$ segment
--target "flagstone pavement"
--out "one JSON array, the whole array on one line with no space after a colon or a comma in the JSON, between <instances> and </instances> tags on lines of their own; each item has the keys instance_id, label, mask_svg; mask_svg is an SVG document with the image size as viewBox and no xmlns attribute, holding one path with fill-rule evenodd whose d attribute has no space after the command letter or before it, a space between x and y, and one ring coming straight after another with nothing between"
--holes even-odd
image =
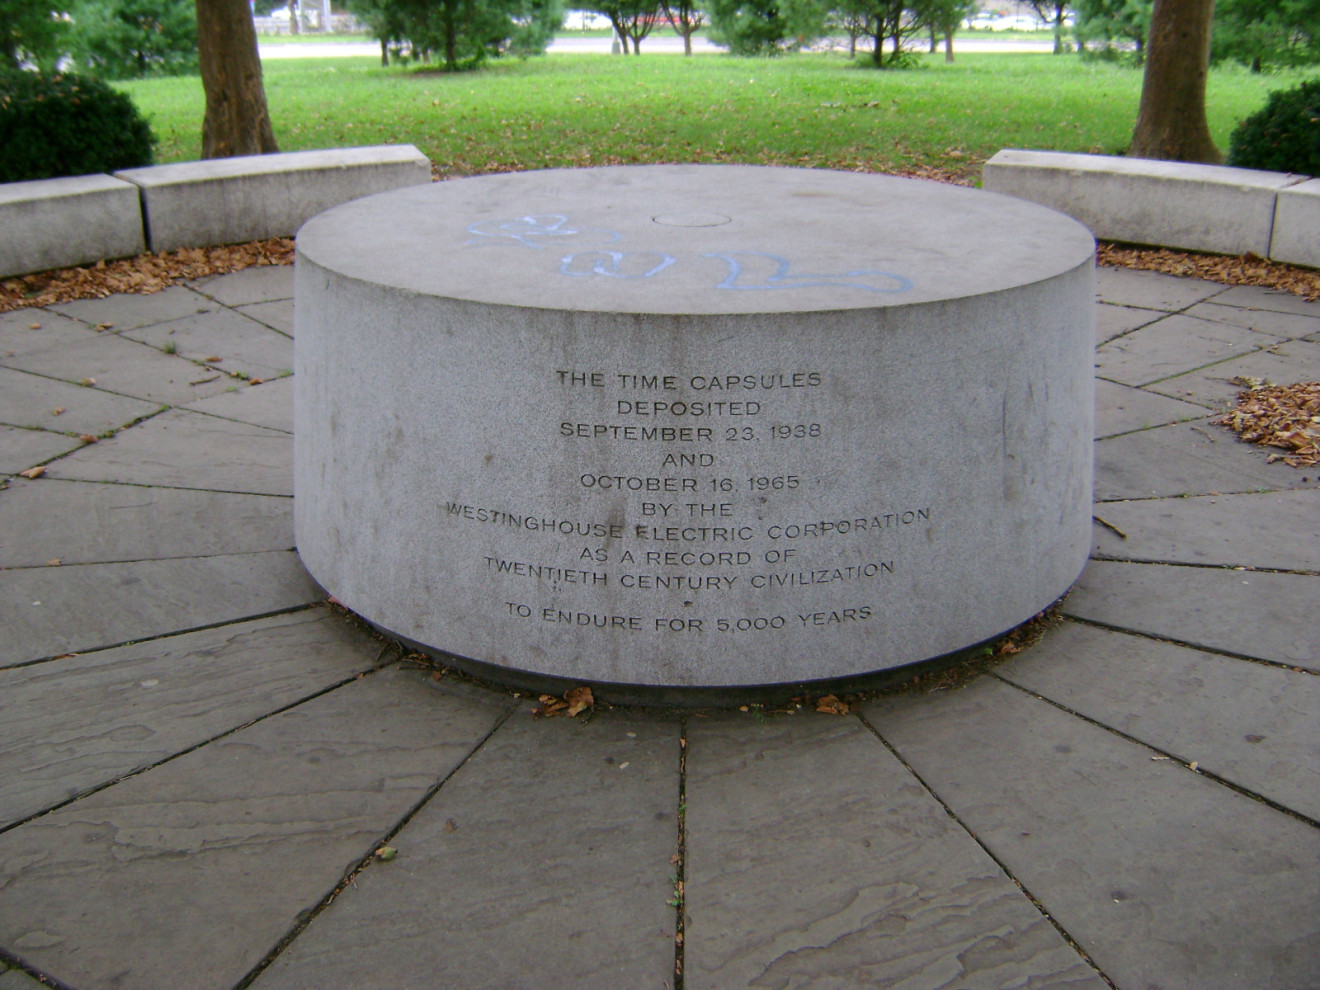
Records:
<instances>
[{"instance_id":1,"label":"flagstone pavement","mask_svg":"<svg viewBox=\"0 0 1320 990\"><path fill-rule=\"evenodd\" d=\"M1289 468L1209 422L1248 375L1283 383L1320 380L1320 304L1272 292L1105 268L1099 274L1094 555L1043 641L956 689L880 696L843 715L597 708L588 718L532 718L533 701L421 667L332 607L298 563L291 527L292 269L263 267L143 295L77 302L1 315L0 322L0 667L0 990L210 990L214 988L561 988L728 990L739 988L1315 990L1320 971L1320 468Z\"/></svg>"}]
</instances>

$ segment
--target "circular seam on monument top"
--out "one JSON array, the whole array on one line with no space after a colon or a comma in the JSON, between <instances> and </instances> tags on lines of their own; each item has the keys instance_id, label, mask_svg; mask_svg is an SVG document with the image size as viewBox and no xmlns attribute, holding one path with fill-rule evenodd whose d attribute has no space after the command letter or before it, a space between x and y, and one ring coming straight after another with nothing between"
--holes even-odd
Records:
<instances>
[{"instance_id":1,"label":"circular seam on monument top","mask_svg":"<svg viewBox=\"0 0 1320 990\"><path fill-rule=\"evenodd\" d=\"M1036 204L961 187L872 174L730 165L618 166L499 174L401 189L345 204L309 221L299 233L299 257L340 275L434 297L523 308L689 315L822 312L892 307L982 295L1037 282L1088 263L1094 242L1076 222ZM728 223L656 222L684 218L728 217Z\"/></svg>"},{"instance_id":2,"label":"circular seam on monument top","mask_svg":"<svg viewBox=\"0 0 1320 990\"><path fill-rule=\"evenodd\" d=\"M658 224L683 227L707 227L720 226L732 222L732 218L721 214L687 213L689 214L669 214L652 217L652 221Z\"/></svg>"}]
</instances>

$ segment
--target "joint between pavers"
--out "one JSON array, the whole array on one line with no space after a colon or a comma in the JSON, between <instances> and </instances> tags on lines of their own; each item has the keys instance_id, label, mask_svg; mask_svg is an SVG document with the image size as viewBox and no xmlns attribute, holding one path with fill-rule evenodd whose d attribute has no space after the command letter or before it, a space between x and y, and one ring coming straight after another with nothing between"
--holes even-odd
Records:
<instances>
[{"instance_id":1,"label":"joint between pavers","mask_svg":"<svg viewBox=\"0 0 1320 990\"><path fill-rule=\"evenodd\" d=\"M1165 644L1177 646L1208 654L1312 676L1320 676L1319 672L1288 663L1231 651L1135 629L1065 612L1063 617L1068 621Z\"/></svg>"},{"instance_id":2,"label":"joint between pavers","mask_svg":"<svg viewBox=\"0 0 1320 990\"><path fill-rule=\"evenodd\" d=\"M685 980L686 904L686 881L687 842L686 811L687 794L686 783L686 769L688 736L687 731L688 721L686 717L680 720L677 820L677 859L674 884L675 929L674 942L674 979L673 990L684 990Z\"/></svg>"},{"instance_id":3,"label":"joint between pavers","mask_svg":"<svg viewBox=\"0 0 1320 990\"><path fill-rule=\"evenodd\" d=\"M149 764L139 767L81 791L74 795L0 827L1 835L41 818L90 796L164 765L249 728L356 682L362 678L379 672L387 667L378 663L382 654L378 654L372 666L257 717L218 733ZM224 623L202 628L214 628L235 623Z\"/></svg>"},{"instance_id":4,"label":"joint between pavers","mask_svg":"<svg viewBox=\"0 0 1320 990\"><path fill-rule=\"evenodd\" d=\"M234 986L233 990L246 990L309 927L314 920L334 902L342 891L353 884L356 878L378 858L378 853L408 825L458 772L463 769L520 707L517 703L511 703L495 723L443 777L426 790L420 799L391 827L370 845L368 852L349 866L340 879L322 899L312 907L298 913L296 921L257 964ZM391 650L391 645L387 644L385 650ZM387 667L378 667L372 673Z\"/></svg>"},{"instance_id":5,"label":"joint between pavers","mask_svg":"<svg viewBox=\"0 0 1320 990\"><path fill-rule=\"evenodd\" d=\"M1043 904L1013 873L1008 867L957 814L953 809L940 795L863 714L857 712L856 718L904 768L939 805L950 819L998 866L1006 878L1015 885L1049 924L1055 929L1065 942L1095 973L1111 990L1120 989L1102 970L1075 938L1050 913ZM997 676L991 671L984 671L992 676Z\"/></svg>"},{"instance_id":6,"label":"joint between pavers","mask_svg":"<svg viewBox=\"0 0 1320 990\"><path fill-rule=\"evenodd\" d=\"M1126 563L1142 565L1195 568L1205 570L1223 570L1246 573L1280 574L1311 577L1320 577L1320 571L1297 569L1267 567L1256 565L1220 563L1187 562L1183 561L1150 558L1126 557L1110 554L1093 552L1089 559L1100 561Z\"/></svg>"},{"instance_id":7,"label":"joint between pavers","mask_svg":"<svg viewBox=\"0 0 1320 990\"><path fill-rule=\"evenodd\" d=\"M1204 768L1194 761L1189 761L1139 738L1082 713L1021 685L992 670L989 675L1007 686L1057 709L1090 725L1157 754L1152 759L1167 760L1270 808L1316 829L1320 829L1320 821L1290 808Z\"/></svg>"},{"instance_id":8,"label":"joint between pavers","mask_svg":"<svg viewBox=\"0 0 1320 990\"><path fill-rule=\"evenodd\" d=\"M227 558L273 554L296 553L296 548L291 546L247 551L242 553L224 552L182 554L148 557L119 558L108 560L91 560L70 562L27 564L9 566L0 564L0 573L10 572L15 573L40 571L53 567L68 569L114 565L140 564L182 560L206 560L216 558ZM279 496L253 495L258 498ZM315 607L316 603L298 608ZM96 647L97 651L112 647ZM173 636L179 633L168 633L163 636ZM219 625L230 624L226 622Z\"/></svg>"},{"instance_id":9,"label":"joint between pavers","mask_svg":"<svg viewBox=\"0 0 1320 990\"><path fill-rule=\"evenodd\" d=\"M11 970L21 973L30 978L38 985L56 990L75 990L77 989L30 965L21 958L0 947L0 977Z\"/></svg>"},{"instance_id":10,"label":"joint between pavers","mask_svg":"<svg viewBox=\"0 0 1320 990\"><path fill-rule=\"evenodd\" d=\"M74 656L90 655L122 647L159 641L197 632L223 628L229 625L292 614L320 607L326 604L323 600L220 621L178 629L150 636L101 645L91 648L7 664L0 664L0 671L18 669L52 662ZM284 553L289 551L256 551L248 554L214 555L219 556L250 556L256 553ZM88 566L96 562L86 565L59 565L64 566ZM21 568L7 568L4 570L18 570Z\"/></svg>"}]
</instances>

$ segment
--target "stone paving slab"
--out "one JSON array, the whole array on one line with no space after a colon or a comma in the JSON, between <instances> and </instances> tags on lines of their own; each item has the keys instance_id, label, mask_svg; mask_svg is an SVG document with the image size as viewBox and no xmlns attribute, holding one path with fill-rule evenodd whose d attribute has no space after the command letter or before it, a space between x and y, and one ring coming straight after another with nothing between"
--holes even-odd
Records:
<instances>
[{"instance_id":1,"label":"stone paving slab","mask_svg":"<svg viewBox=\"0 0 1320 990\"><path fill-rule=\"evenodd\" d=\"M269 379L290 373L293 366L293 347L291 338L233 310L223 309L216 312L124 331L123 335L161 349L173 348L182 357L230 375Z\"/></svg>"},{"instance_id":2,"label":"stone paving slab","mask_svg":"<svg viewBox=\"0 0 1320 990\"><path fill-rule=\"evenodd\" d=\"M1233 286L1226 289L1214 297L1214 303L1222 305L1264 311L1295 314L1318 318L1316 302L1307 300L1300 296L1288 292L1256 286Z\"/></svg>"},{"instance_id":3,"label":"stone paving slab","mask_svg":"<svg viewBox=\"0 0 1320 990\"><path fill-rule=\"evenodd\" d=\"M159 405L181 405L224 391L231 379L219 377L206 368L119 335L104 333L75 344L53 345L45 350L30 352L1 361L6 366L77 384L86 379L94 379L98 389L145 400Z\"/></svg>"},{"instance_id":4,"label":"stone paving slab","mask_svg":"<svg viewBox=\"0 0 1320 990\"><path fill-rule=\"evenodd\" d=\"M1200 567L1184 567L1091 560L1063 606L1067 615L1210 649L1298 667L1320 673L1320 633L1314 619L1316 601L1320 601L1320 574L1303 575Z\"/></svg>"},{"instance_id":5,"label":"stone paving slab","mask_svg":"<svg viewBox=\"0 0 1320 990\"><path fill-rule=\"evenodd\" d=\"M1220 296L1226 288L1217 283L1136 270L1101 266L1096 268L1098 297L1100 301L1119 305L1172 312L1178 312L1207 299Z\"/></svg>"},{"instance_id":6,"label":"stone paving slab","mask_svg":"<svg viewBox=\"0 0 1320 990\"><path fill-rule=\"evenodd\" d=\"M1100 378L1135 386L1145 385L1251 353L1264 347L1279 343L1281 339L1226 323L1195 319L1182 315L1171 315L1097 348L1097 374Z\"/></svg>"},{"instance_id":7,"label":"stone paving slab","mask_svg":"<svg viewBox=\"0 0 1320 990\"><path fill-rule=\"evenodd\" d=\"M1123 306L1107 303L1098 303L1096 309L1096 343L1100 344L1165 317L1167 313L1160 310Z\"/></svg>"},{"instance_id":8,"label":"stone paving slab","mask_svg":"<svg viewBox=\"0 0 1320 990\"><path fill-rule=\"evenodd\" d=\"M1254 567L1281 570L1315 570L1320 562L1320 486L1315 490L1234 495L1203 496L1178 499L1111 502L1097 508L1097 515L1123 532L1122 537L1101 525L1094 526L1093 557L1233 567Z\"/></svg>"},{"instance_id":9,"label":"stone paving slab","mask_svg":"<svg viewBox=\"0 0 1320 990\"><path fill-rule=\"evenodd\" d=\"M0 615L5 616L5 635L0 638L0 666L90 650L291 609L324 600L325 594L306 573L294 552L285 551L167 560L34 568L0 572Z\"/></svg>"},{"instance_id":10,"label":"stone paving slab","mask_svg":"<svg viewBox=\"0 0 1320 990\"><path fill-rule=\"evenodd\" d=\"M6 964L0 959L0 990L43 990L44 985L18 969L4 969Z\"/></svg>"},{"instance_id":11,"label":"stone paving slab","mask_svg":"<svg viewBox=\"0 0 1320 990\"><path fill-rule=\"evenodd\" d=\"M0 493L0 528L6 535L0 543L0 568L40 567L57 558L64 565L185 557L197 557L293 549L292 503L287 497L227 493L95 483L17 480Z\"/></svg>"},{"instance_id":12,"label":"stone paving slab","mask_svg":"<svg viewBox=\"0 0 1320 990\"><path fill-rule=\"evenodd\" d=\"M1095 437L1101 438L1204 417L1207 410L1202 406L1127 386L1099 379L1096 383L1096 408Z\"/></svg>"},{"instance_id":13,"label":"stone paving slab","mask_svg":"<svg viewBox=\"0 0 1320 990\"><path fill-rule=\"evenodd\" d=\"M1311 483L1301 480L1307 476L1280 462L1267 464L1268 449L1241 442L1229 430L1209 424L1208 419L1165 426L1097 441L1095 469L1095 497L1099 502L1156 497L1264 491L1310 487Z\"/></svg>"},{"instance_id":14,"label":"stone paving slab","mask_svg":"<svg viewBox=\"0 0 1320 990\"><path fill-rule=\"evenodd\" d=\"M255 385L244 384L213 397L192 403L187 408L193 411L291 433L294 425L293 400L294 388L292 376Z\"/></svg>"},{"instance_id":15,"label":"stone paving slab","mask_svg":"<svg viewBox=\"0 0 1320 990\"><path fill-rule=\"evenodd\" d=\"M392 862L373 862L253 985L255 989L349 987L461 987L467 990L554 987L619 988L672 986L675 954L674 863L678 846L679 722L669 720L599 714L583 725L563 719L535 722L526 708L515 713L390 843L399 853Z\"/></svg>"},{"instance_id":16,"label":"stone paving slab","mask_svg":"<svg viewBox=\"0 0 1320 990\"><path fill-rule=\"evenodd\" d=\"M1270 667L1070 621L1047 632L1040 644L997 669L998 676L1173 756L1317 821L1320 816L1320 678L1284 668Z\"/></svg>"},{"instance_id":17,"label":"stone paving slab","mask_svg":"<svg viewBox=\"0 0 1320 990\"><path fill-rule=\"evenodd\" d=\"M30 308L0 314L0 363L7 363L10 358L35 352L47 351L62 346L76 345L97 338L97 332L85 323L45 310Z\"/></svg>"},{"instance_id":18,"label":"stone paving slab","mask_svg":"<svg viewBox=\"0 0 1320 990\"><path fill-rule=\"evenodd\" d=\"M251 267L238 272L201 278L188 283L192 289L226 306L236 307L256 303L293 298L293 278L294 266L289 265Z\"/></svg>"},{"instance_id":19,"label":"stone paving slab","mask_svg":"<svg viewBox=\"0 0 1320 990\"><path fill-rule=\"evenodd\" d=\"M104 562L0 570L0 668L0 755L0 801L28 792L17 827L0 826L0 990L31 990L39 984L10 961L78 990L239 984L292 932L254 986L356 987L395 986L673 986L679 760L676 719L626 710L598 712L588 725L516 714L446 780L441 764L415 776L412 758L359 757L352 741L408 737L419 752L450 723L421 703L396 726L377 724L378 706L348 697L381 674L331 689L311 731L255 738L276 716L216 741L215 736L322 690L376 662L377 642L355 632L329 643L323 595L286 549L292 379L251 386L230 379L233 389L144 420L89 448L57 432L0 426L0 473L63 455L38 482L13 479L0 492L0 560L40 564L66 551ZM1319 870L1295 851L1314 848L1315 825L1233 792L1237 785L1298 811L1312 807L1315 725L1318 470L1263 464L1267 454L1205 420L1156 426L1193 408L1159 391L1099 381L1099 428L1124 431L1097 443L1099 515L1129 537L1096 526L1094 560L1063 608L1076 619L966 690L875 702L881 729L918 776L851 718L688 715L686 983L691 990L758 966L798 987L1084 986L1096 976L1084 963L1047 975L1041 961L1076 960L1046 916L1074 937L1116 989L1314 987ZM282 341L265 323L289 318L291 267L225 276L153 296L119 296L0 316L0 338L52 331L70 346L211 311ZM1102 268L1099 317L1126 340L1179 310L1260 339L1296 337L1320 305L1265 291ZM509 708L507 696L411 674L408 700L452 698L478 741ZM373 863L322 911L334 882L400 824L397 860ZM286 768L297 753L346 770L331 789ZM1109 729L1110 725L1198 763L1198 774ZM190 845L175 826L189 813L208 838ZM405 825L412 784L435 796ZM623 754L622 744L665 754L654 766ZM0 411L10 402L12 368L0 368ZM86 475L147 482L145 487L68 480ZM850 928L872 898L887 911ZM123 491L151 500L111 511ZM91 794L86 793L144 764L154 767ZM761 945L798 947L760 961ZM105 390L72 388L74 397L102 400ZM386 783L370 767L400 769ZM794 910L815 926L792 928Z\"/></svg>"},{"instance_id":20,"label":"stone paving slab","mask_svg":"<svg viewBox=\"0 0 1320 990\"><path fill-rule=\"evenodd\" d=\"M1250 308L1224 304L1221 296L1210 302L1197 304L1186 311L1184 315L1214 322L1220 322L1262 332L1272 337L1281 337L1287 339L1297 339L1309 336L1320 330L1320 314L1316 314L1314 306L1310 311L1297 314Z\"/></svg>"},{"instance_id":21,"label":"stone paving slab","mask_svg":"<svg viewBox=\"0 0 1320 990\"><path fill-rule=\"evenodd\" d=\"M121 434L71 455L50 466L49 478L179 487L273 495L292 495L292 437L288 433L176 408Z\"/></svg>"},{"instance_id":22,"label":"stone paving slab","mask_svg":"<svg viewBox=\"0 0 1320 990\"><path fill-rule=\"evenodd\" d=\"M27 963L72 986L156 990L218 990L233 987L361 858L366 857L432 787L466 758L504 714L505 706L440 687L426 691L424 674L392 670L363 678L0 835L0 874L8 878L0 897L0 941Z\"/></svg>"},{"instance_id":23,"label":"stone paving slab","mask_svg":"<svg viewBox=\"0 0 1320 990\"><path fill-rule=\"evenodd\" d=\"M120 428L159 411L162 405L111 393L94 387L73 384L0 366L0 424L18 427L37 428L76 435L85 434L97 436Z\"/></svg>"},{"instance_id":24,"label":"stone paving slab","mask_svg":"<svg viewBox=\"0 0 1320 990\"><path fill-rule=\"evenodd\" d=\"M1235 406L1238 396L1248 387L1242 379L1257 378L1268 384L1291 384L1299 382L1320 380L1320 343L1303 340L1294 340L1215 364L1209 367L1167 379L1147 386L1151 391L1177 398L1201 403L1217 412L1225 411Z\"/></svg>"},{"instance_id":25,"label":"stone paving slab","mask_svg":"<svg viewBox=\"0 0 1320 990\"><path fill-rule=\"evenodd\" d=\"M865 711L881 734L963 824L1073 938L1117 987L1171 990L1310 990L1320 969L1320 904L1314 896L1320 876L1320 831L1169 760L1156 760L1151 750L1077 718L995 679L982 679L938 699L908 697L867 704Z\"/></svg>"},{"instance_id":26,"label":"stone paving slab","mask_svg":"<svg viewBox=\"0 0 1320 990\"><path fill-rule=\"evenodd\" d=\"M913 777L858 721L806 712L755 723L748 715L689 719L687 757L687 859L684 987L688 990L719 990L734 987L915 987L978 990L1033 986L1101 990L1105 984L970 836L959 827Z\"/></svg>"},{"instance_id":27,"label":"stone paving slab","mask_svg":"<svg viewBox=\"0 0 1320 990\"><path fill-rule=\"evenodd\" d=\"M49 310L78 319L91 326L102 326L115 333L219 310L211 300L184 286L171 286L158 293L148 294L120 294L98 299L80 300L50 305Z\"/></svg>"},{"instance_id":28,"label":"stone paving slab","mask_svg":"<svg viewBox=\"0 0 1320 990\"><path fill-rule=\"evenodd\" d=\"M0 828L84 792L161 761L372 669L382 651L381 644L344 618L324 607L35 664L0 670L0 693L6 700L7 715L0 727Z\"/></svg>"},{"instance_id":29,"label":"stone paving slab","mask_svg":"<svg viewBox=\"0 0 1320 990\"><path fill-rule=\"evenodd\" d=\"M294 336L294 317L293 300L289 298L234 307L242 314L286 335Z\"/></svg>"},{"instance_id":30,"label":"stone paving slab","mask_svg":"<svg viewBox=\"0 0 1320 990\"><path fill-rule=\"evenodd\" d=\"M83 446L83 442L76 438L40 429L28 429L0 426L0 476L13 475Z\"/></svg>"}]
</instances>

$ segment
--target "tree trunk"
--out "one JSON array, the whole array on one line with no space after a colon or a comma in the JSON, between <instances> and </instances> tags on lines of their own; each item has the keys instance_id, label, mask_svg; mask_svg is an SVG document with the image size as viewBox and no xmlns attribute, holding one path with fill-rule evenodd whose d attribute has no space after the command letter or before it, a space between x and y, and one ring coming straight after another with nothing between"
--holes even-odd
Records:
<instances>
[{"instance_id":1,"label":"tree trunk","mask_svg":"<svg viewBox=\"0 0 1320 990\"><path fill-rule=\"evenodd\" d=\"M1205 110L1205 96L1214 0L1155 0L1146 48L1146 59L1139 113L1128 155L1134 157L1193 162L1219 163L1224 159L1210 136Z\"/></svg>"},{"instance_id":2,"label":"tree trunk","mask_svg":"<svg viewBox=\"0 0 1320 990\"><path fill-rule=\"evenodd\" d=\"M944 32L945 50L945 63L953 63L955 60L953 46L954 31L949 29Z\"/></svg>"},{"instance_id":3,"label":"tree trunk","mask_svg":"<svg viewBox=\"0 0 1320 990\"><path fill-rule=\"evenodd\" d=\"M293 35L301 35L301 26L299 18L298 0L288 0L287 9L289 13L290 33Z\"/></svg>"},{"instance_id":4,"label":"tree trunk","mask_svg":"<svg viewBox=\"0 0 1320 990\"><path fill-rule=\"evenodd\" d=\"M255 31L247 0L195 0L198 28L198 45L200 70L206 101L202 138L202 155L204 159L278 152L269 116Z\"/></svg>"},{"instance_id":5,"label":"tree trunk","mask_svg":"<svg viewBox=\"0 0 1320 990\"><path fill-rule=\"evenodd\" d=\"M389 64L388 49L388 44L385 38L380 38L381 58L381 64L382 68L388 68Z\"/></svg>"}]
</instances>

